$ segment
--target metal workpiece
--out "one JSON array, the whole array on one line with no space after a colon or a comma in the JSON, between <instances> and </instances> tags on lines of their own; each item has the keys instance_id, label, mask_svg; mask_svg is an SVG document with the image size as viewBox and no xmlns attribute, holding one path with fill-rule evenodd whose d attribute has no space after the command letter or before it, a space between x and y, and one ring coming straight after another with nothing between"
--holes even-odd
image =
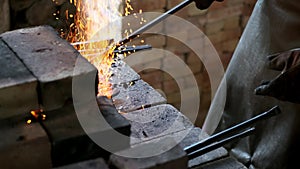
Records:
<instances>
[{"instance_id":1,"label":"metal workpiece","mask_svg":"<svg viewBox=\"0 0 300 169\"><path fill-rule=\"evenodd\" d=\"M274 106L274 107L265 112L258 115L250 119L224 130L209 137L201 141L190 146L183 148L191 159L215 149L215 147L219 147L222 146L227 143L238 138L241 138L251 134L254 132L254 128L251 128L247 130L246 129L250 127L255 125L258 121L265 120L281 113L279 106Z\"/></svg>"},{"instance_id":2,"label":"metal workpiece","mask_svg":"<svg viewBox=\"0 0 300 169\"><path fill-rule=\"evenodd\" d=\"M242 132L229 137L224 139L211 144L203 147L195 151L188 154L187 155L189 159L193 159L204 154L216 149L223 146L228 143L232 142L250 135L254 133L255 132L255 128L253 127L249 129Z\"/></svg>"}]
</instances>

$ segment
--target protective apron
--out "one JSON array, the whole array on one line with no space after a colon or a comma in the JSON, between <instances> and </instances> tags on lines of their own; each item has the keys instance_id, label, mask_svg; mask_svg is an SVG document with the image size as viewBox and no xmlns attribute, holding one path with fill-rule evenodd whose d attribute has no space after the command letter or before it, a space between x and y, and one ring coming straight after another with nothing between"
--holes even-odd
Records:
<instances>
[{"instance_id":1,"label":"protective apron","mask_svg":"<svg viewBox=\"0 0 300 169\"><path fill-rule=\"evenodd\" d=\"M203 126L203 130L210 134L223 130L233 125L248 119L258 114L268 110L277 104L283 112L279 115L260 122L255 126L257 130L255 134L225 147L229 149L231 155L235 156L238 160L250 168L268 168L275 169L292 168L293 164L297 166L298 155L300 148L300 104L296 104L280 101L274 98L265 96L258 96L254 94L254 89L258 86L265 80L270 80L276 77L280 72L268 69L266 63L268 55L283 52L291 49L300 47L300 3L295 0L259 0L256 4L253 12L244 31L223 79L217 92L213 100L205 122ZM219 120L220 109L223 113L217 128L215 123ZM225 106L221 102L224 95L226 95Z\"/></svg>"}]
</instances>

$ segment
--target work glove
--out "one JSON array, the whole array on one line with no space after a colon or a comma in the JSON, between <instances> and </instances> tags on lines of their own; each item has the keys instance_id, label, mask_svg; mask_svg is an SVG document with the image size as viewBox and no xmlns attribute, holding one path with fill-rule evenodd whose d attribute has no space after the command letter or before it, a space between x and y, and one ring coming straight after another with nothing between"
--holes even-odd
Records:
<instances>
[{"instance_id":1,"label":"work glove","mask_svg":"<svg viewBox=\"0 0 300 169\"><path fill-rule=\"evenodd\" d=\"M202 10L206 9L215 1L221 2L224 0L194 0L196 4L197 8Z\"/></svg>"},{"instance_id":2,"label":"work glove","mask_svg":"<svg viewBox=\"0 0 300 169\"><path fill-rule=\"evenodd\" d=\"M259 86L255 89L255 94L258 95L270 96L282 101L288 101L294 103L300 103L300 47L299 49L295 49L278 54L268 56L268 68L282 72L274 79L270 81L265 81Z\"/></svg>"}]
</instances>

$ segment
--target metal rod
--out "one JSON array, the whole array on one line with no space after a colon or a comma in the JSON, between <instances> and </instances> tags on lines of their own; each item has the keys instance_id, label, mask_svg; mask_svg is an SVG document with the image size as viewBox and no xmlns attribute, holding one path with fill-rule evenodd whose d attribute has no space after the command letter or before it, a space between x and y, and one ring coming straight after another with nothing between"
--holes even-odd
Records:
<instances>
[{"instance_id":1,"label":"metal rod","mask_svg":"<svg viewBox=\"0 0 300 169\"><path fill-rule=\"evenodd\" d=\"M91 41L87 41L77 42L71 43L72 46L79 45L91 44L91 43L104 42L100 40L93 40Z\"/></svg>"},{"instance_id":2,"label":"metal rod","mask_svg":"<svg viewBox=\"0 0 300 169\"><path fill-rule=\"evenodd\" d=\"M275 106L269 110L254 117L250 119L236 125L220 132L209 137L199 142L185 148L184 150L188 153L190 153L202 148L203 147L213 143L219 140L224 138L230 134L236 132L243 130L253 125L257 122L261 120L269 118L278 114L281 113L279 106Z\"/></svg>"},{"instance_id":3,"label":"metal rod","mask_svg":"<svg viewBox=\"0 0 300 169\"><path fill-rule=\"evenodd\" d=\"M224 145L237 139L239 139L251 135L249 134L253 134L255 130L255 128L254 127L240 133L224 139L209 145L201 148L196 151L192 152L187 155L189 159L193 159L211 151L223 146Z\"/></svg>"},{"instance_id":4,"label":"metal rod","mask_svg":"<svg viewBox=\"0 0 300 169\"><path fill-rule=\"evenodd\" d=\"M82 41L76 42L71 43L72 46L81 45L87 45L95 43L109 43L109 44L113 43L113 39L101 40L97 40L93 39L93 40L86 41Z\"/></svg>"},{"instance_id":5,"label":"metal rod","mask_svg":"<svg viewBox=\"0 0 300 169\"><path fill-rule=\"evenodd\" d=\"M153 47L150 45L141 45L139 46L132 46L124 47L120 47L120 49L115 49L113 52L117 54L132 53L143 50L151 49ZM85 49L81 50L78 50L78 52L89 52L88 56L89 55L97 55L102 53L100 52L104 52L107 50L101 49ZM93 52L95 53L92 53Z\"/></svg>"},{"instance_id":6,"label":"metal rod","mask_svg":"<svg viewBox=\"0 0 300 169\"><path fill-rule=\"evenodd\" d=\"M103 49L84 49L82 50L78 50L78 52L93 52L97 54L103 52L107 51Z\"/></svg>"},{"instance_id":7,"label":"metal rod","mask_svg":"<svg viewBox=\"0 0 300 169\"><path fill-rule=\"evenodd\" d=\"M122 47L119 49L114 50L114 53L117 54L133 53L138 51L150 49L153 47L150 45L141 45L139 46L134 46Z\"/></svg>"},{"instance_id":8,"label":"metal rod","mask_svg":"<svg viewBox=\"0 0 300 169\"><path fill-rule=\"evenodd\" d=\"M121 46L133 39L136 38L136 37L160 22L165 19L172 14L173 14L190 4L190 3L194 1L195 0L185 0L176 6L171 9L160 16L149 22L140 28L135 31L127 37L122 39L122 40L117 43L117 46Z\"/></svg>"}]
</instances>

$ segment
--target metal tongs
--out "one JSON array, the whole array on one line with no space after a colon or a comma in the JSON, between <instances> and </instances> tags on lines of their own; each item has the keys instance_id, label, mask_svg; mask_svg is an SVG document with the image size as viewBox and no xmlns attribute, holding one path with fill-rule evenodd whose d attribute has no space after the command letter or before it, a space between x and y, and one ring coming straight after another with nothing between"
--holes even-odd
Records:
<instances>
[{"instance_id":1,"label":"metal tongs","mask_svg":"<svg viewBox=\"0 0 300 169\"><path fill-rule=\"evenodd\" d=\"M250 119L236 125L220 132L209 137L201 141L190 146L184 148L185 153L186 152L189 159L193 159L204 154L216 149L228 143L238 139L241 138L248 136L254 133L255 129L253 126L259 121L264 120L279 114L281 113L279 106L275 106L269 110L254 117Z\"/></svg>"}]
</instances>

